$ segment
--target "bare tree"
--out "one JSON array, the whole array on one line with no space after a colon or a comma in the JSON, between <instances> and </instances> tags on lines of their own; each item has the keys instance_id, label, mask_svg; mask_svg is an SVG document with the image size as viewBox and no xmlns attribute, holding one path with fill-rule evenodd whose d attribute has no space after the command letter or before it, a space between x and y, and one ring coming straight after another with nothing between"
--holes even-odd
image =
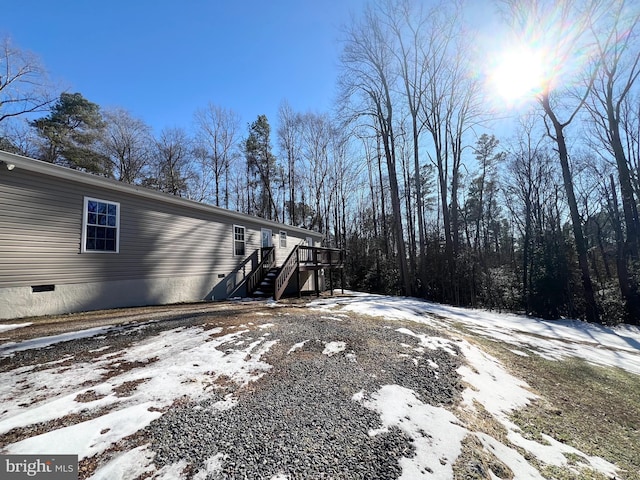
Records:
<instances>
[{"instance_id":1,"label":"bare tree","mask_svg":"<svg viewBox=\"0 0 640 480\"><path fill-rule=\"evenodd\" d=\"M640 198L640 96L636 93L633 95L628 95L621 105L621 117L620 126L623 132L625 150L631 177L632 186L636 198Z\"/></svg>"},{"instance_id":2,"label":"bare tree","mask_svg":"<svg viewBox=\"0 0 640 480\"><path fill-rule=\"evenodd\" d=\"M13 46L9 38L5 38L0 41L0 122L10 118L25 114L46 111L51 104L56 101L57 95L53 93L53 88L49 81L45 70L36 56L26 51L21 50Z\"/></svg>"},{"instance_id":3,"label":"bare tree","mask_svg":"<svg viewBox=\"0 0 640 480\"><path fill-rule=\"evenodd\" d=\"M348 133L338 128L334 124L334 134L331 146L333 160L332 165L333 171L332 175L335 192L334 240L337 248L345 249L347 240L347 231L349 226L347 218L347 213L351 208L360 184L361 179L361 175L365 167L358 162L351 151L351 146Z\"/></svg>"},{"instance_id":4,"label":"bare tree","mask_svg":"<svg viewBox=\"0 0 640 480\"><path fill-rule=\"evenodd\" d=\"M561 169L566 196L569 207L579 267L581 274L586 320L599 323L600 318L588 264L587 245L583 231L581 215L577 204L566 139L566 129L574 120L584 105L593 85L594 75L589 76L586 87L578 94L569 82L576 72L564 71L571 63L571 59L580 52L584 54L590 52L591 42L586 36L589 31L589 26L596 13L594 9L595 3L588 0L569 0L561 2L550 0L532 0L525 2L514 0L503 0L509 10L518 33L524 36L523 40L532 43L541 39L545 40L544 46L550 63L545 81L538 96L539 103L544 113L548 136L555 144Z\"/></svg>"},{"instance_id":5,"label":"bare tree","mask_svg":"<svg viewBox=\"0 0 640 480\"><path fill-rule=\"evenodd\" d=\"M240 116L232 110L212 104L210 104L205 108L197 111L194 116L196 128L196 140L204 161L201 175L205 178L213 177L213 201L216 206L229 207L229 173L234 160L238 157L240 122Z\"/></svg>"},{"instance_id":6,"label":"bare tree","mask_svg":"<svg viewBox=\"0 0 640 480\"><path fill-rule=\"evenodd\" d=\"M278 144L284 159L286 159L286 181L288 188L288 198L286 201L286 208L282 211L288 211L290 225L297 225L296 209L298 178L297 165L301 159L301 151L302 147L301 134L301 114L294 112L288 101L283 101L280 105L278 110L279 126L277 130L277 134Z\"/></svg>"},{"instance_id":7,"label":"bare tree","mask_svg":"<svg viewBox=\"0 0 640 480\"><path fill-rule=\"evenodd\" d=\"M306 186L311 194L312 207L315 212L315 216L309 228L326 233L327 221L326 211L327 203L327 193L330 188L330 155L329 148L332 141L333 132L331 123L326 115L307 113L301 118L303 144L302 157L304 161L303 169Z\"/></svg>"},{"instance_id":8,"label":"bare tree","mask_svg":"<svg viewBox=\"0 0 640 480\"><path fill-rule=\"evenodd\" d=\"M127 110L116 108L104 112L103 116L106 126L99 141L102 152L111 162L115 178L120 181L131 184L138 184L142 182L145 176L145 171L151 165L151 150L153 146L153 139L150 127L141 120L134 118Z\"/></svg>"},{"instance_id":9,"label":"bare tree","mask_svg":"<svg viewBox=\"0 0 640 480\"><path fill-rule=\"evenodd\" d=\"M343 104L350 104L353 111L353 119L368 115L372 119L383 150L387 169L393 217L392 224L397 253L397 261L400 278L400 289L405 294L412 294L412 284L409 274L404 236L401 206L396 166L396 145L393 88L398 76L393 69L393 51L395 47L392 37L372 7L368 6L360 21L354 21L345 33L344 49L341 60L342 67L341 88L344 99Z\"/></svg>"},{"instance_id":10,"label":"bare tree","mask_svg":"<svg viewBox=\"0 0 640 480\"><path fill-rule=\"evenodd\" d=\"M555 273L560 267L556 264L544 264L545 256L538 253L548 248L548 239L544 238L559 228L559 219L556 213L558 196L555 182L553 153L544 143L545 134L535 131L532 118L525 118L521 123L507 156L506 180L504 186L505 203L521 235L520 248L522 257L520 263L522 304L527 313L546 315L559 307L544 299L549 290L544 289L546 283L552 284L554 288L565 289L549 280L559 276Z\"/></svg>"},{"instance_id":11,"label":"bare tree","mask_svg":"<svg viewBox=\"0 0 640 480\"><path fill-rule=\"evenodd\" d=\"M399 68L402 86L411 122L411 131L414 181L412 186L415 190L415 209L419 235L418 240L421 265L424 266L426 261L426 247L423 198L420 174L420 136L424 126L421 117L426 86L426 63L424 59L424 49L426 48L429 25L429 15L434 13L425 10L422 3L409 0L387 0L383 7L385 19L397 41L397 48L393 50ZM423 277L425 268L418 268Z\"/></svg>"},{"instance_id":12,"label":"bare tree","mask_svg":"<svg viewBox=\"0 0 640 480\"><path fill-rule=\"evenodd\" d=\"M619 0L612 2L606 2L606 14L592 21L591 29L597 44L599 67L590 100L585 104L604 143L615 160L618 176L626 235L619 251L624 256L619 261L618 273L620 288L628 310L629 318L640 319L640 296L634 275L630 275L629 268L635 269L640 261L640 221L628 162L623 142L621 124L622 108L640 74L640 46L638 40L638 32L640 25L640 11L627 0Z\"/></svg>"},{"instance_id":13,"label":"bare tree","mask_svg":"<svg viewBox=\"0 0 640 480\"><path fill-rule=\"evenodd\" d=\"M188 183L194 174L191 166L192 156L192 142L184 130L176 128L163 130L155 143L153 174L145 180L144 184L170 194L181 197L189 197Z\"/></svg>"},{"instance_id":14,"label":"bare tree","mask_svg":"<svg viewBox=\"0 0 640 480\"><path fill-rule=\"evenodd\" d=\"M460 299L457 284L458 275L456 261L459 249L459 203L460 173L465 136L480 119L479 98L479 85L469 74L469 58L465 55L469 50L469 38L463 33L461 5L455 2L450 6L443 6L431 14L429 35L425 42L423 54L427 87L422 104L424 126L430 136L433 154L428 155L437 170L445 243L445 256L449 278L445 289L452 297L447 300L459 303Z\"/></svg>"},{"instance_id":15,"label":"bare tree","mask_svg":"<svg viewBox=\"0 0 640 480\"><path fill-rule=\"evenodd\" d=\"M37 134L24 118L14 117L0 124L0 150L3 150L29 157L36 158L39 151L39 146Z\"/></svg>"}]
</instances>

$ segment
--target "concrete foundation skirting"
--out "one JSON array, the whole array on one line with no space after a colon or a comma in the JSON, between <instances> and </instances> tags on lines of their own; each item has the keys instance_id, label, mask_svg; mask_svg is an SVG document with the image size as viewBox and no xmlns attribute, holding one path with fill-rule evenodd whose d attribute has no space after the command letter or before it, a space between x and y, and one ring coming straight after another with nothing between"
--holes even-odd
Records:
<instances>
[{"instance_id":1,"label":"concrete foundation skirting","mask_svg":"<svg viewBox=\"0 0 640 480\"><path fill-rule=\"evenodd\" d=\"M36 316L61 314L103 309L138 306L158 305L185 302L221 299L225 298L225 292L230 290L241 278L233 279L234 275L228 275L223 279L216 273L204 276L160 278L101 282L77 284L43 285L19 287L0 288L0 320Z\"/></svg>"}]
</instances>

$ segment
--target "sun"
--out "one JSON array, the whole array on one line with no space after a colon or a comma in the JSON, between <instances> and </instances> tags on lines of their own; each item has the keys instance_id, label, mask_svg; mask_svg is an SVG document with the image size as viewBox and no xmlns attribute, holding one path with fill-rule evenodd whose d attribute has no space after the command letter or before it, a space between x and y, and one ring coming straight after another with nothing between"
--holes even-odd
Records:
<instances>
[{"instance_id":1,"label":"sun","mask_svg":"<svg viewBox=\"0 0 640 480\"><path fill-rule=\"evenodd\" d=\"M526 46L521 46L505 50L499 55L490 76L492 90L509 103L523 100L541 91L545 81L545 68L543 55L538 51Z\"/></svg>"}]
</instances>

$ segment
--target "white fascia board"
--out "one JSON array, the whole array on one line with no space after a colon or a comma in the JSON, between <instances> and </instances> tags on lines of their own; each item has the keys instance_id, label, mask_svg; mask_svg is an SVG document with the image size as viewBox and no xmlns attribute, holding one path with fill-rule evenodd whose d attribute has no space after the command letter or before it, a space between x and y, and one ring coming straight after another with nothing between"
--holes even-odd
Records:
<instances>
[{"instance_id":1,"label":"white fascia board","mask_svg":"<svg viewBox=\"0 0 640 480\"><path fill-rule=\"evenodd\" d=\"M11 153L0 150L0 161L5 163L15 165L15 168L34 172L92 186L108 189L155 200L161 202L178 205L185 208L200 210L219 215L242 222L250 221L259 224L314 237L319 240L323 237L320 233L241 213L175 196L143 187L124 183L111 179L79 171ZM4 166L0 166L5 171L0 174L12 174Z\"/></svg>"}]
</instances>

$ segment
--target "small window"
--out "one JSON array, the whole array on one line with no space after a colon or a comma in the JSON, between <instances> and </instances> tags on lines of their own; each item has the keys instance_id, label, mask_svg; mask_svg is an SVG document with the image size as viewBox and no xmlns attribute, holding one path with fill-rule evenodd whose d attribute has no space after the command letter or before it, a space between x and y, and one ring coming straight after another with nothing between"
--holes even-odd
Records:
<instances>
[{"instance_id":1,"label":"small window","mask_svg":"<svg viewBox=\"0 0 640 480\"><path fill-rule=\"evenodd\" d=\"M245 227L241 226L234 225L233 230L234 228L234 255L239 256L245 256L245 243L246 245L245 236Z\"/></svg>"},{"instance_id":2,"label":"small window","mask_svg":"<svg viewBox=\"0 0 640 480\"><path fill-rule=\"evenodd\" d=\"M286 248L287 244L287 233L284 231L280 231L279 235L280 237L280 247L282 248Z\"/></svg>"},{"instance_id":3,"label":"small window","mask_svg":"<svg viewBox=\"0 0 640 480\"><path fill-rule=\"evenodd\" d=\"M119 233L120 203L112 202L85 197L84 202L82 239L82 252L94 252L119 253Z\"/></svg>"}]
</instances>

